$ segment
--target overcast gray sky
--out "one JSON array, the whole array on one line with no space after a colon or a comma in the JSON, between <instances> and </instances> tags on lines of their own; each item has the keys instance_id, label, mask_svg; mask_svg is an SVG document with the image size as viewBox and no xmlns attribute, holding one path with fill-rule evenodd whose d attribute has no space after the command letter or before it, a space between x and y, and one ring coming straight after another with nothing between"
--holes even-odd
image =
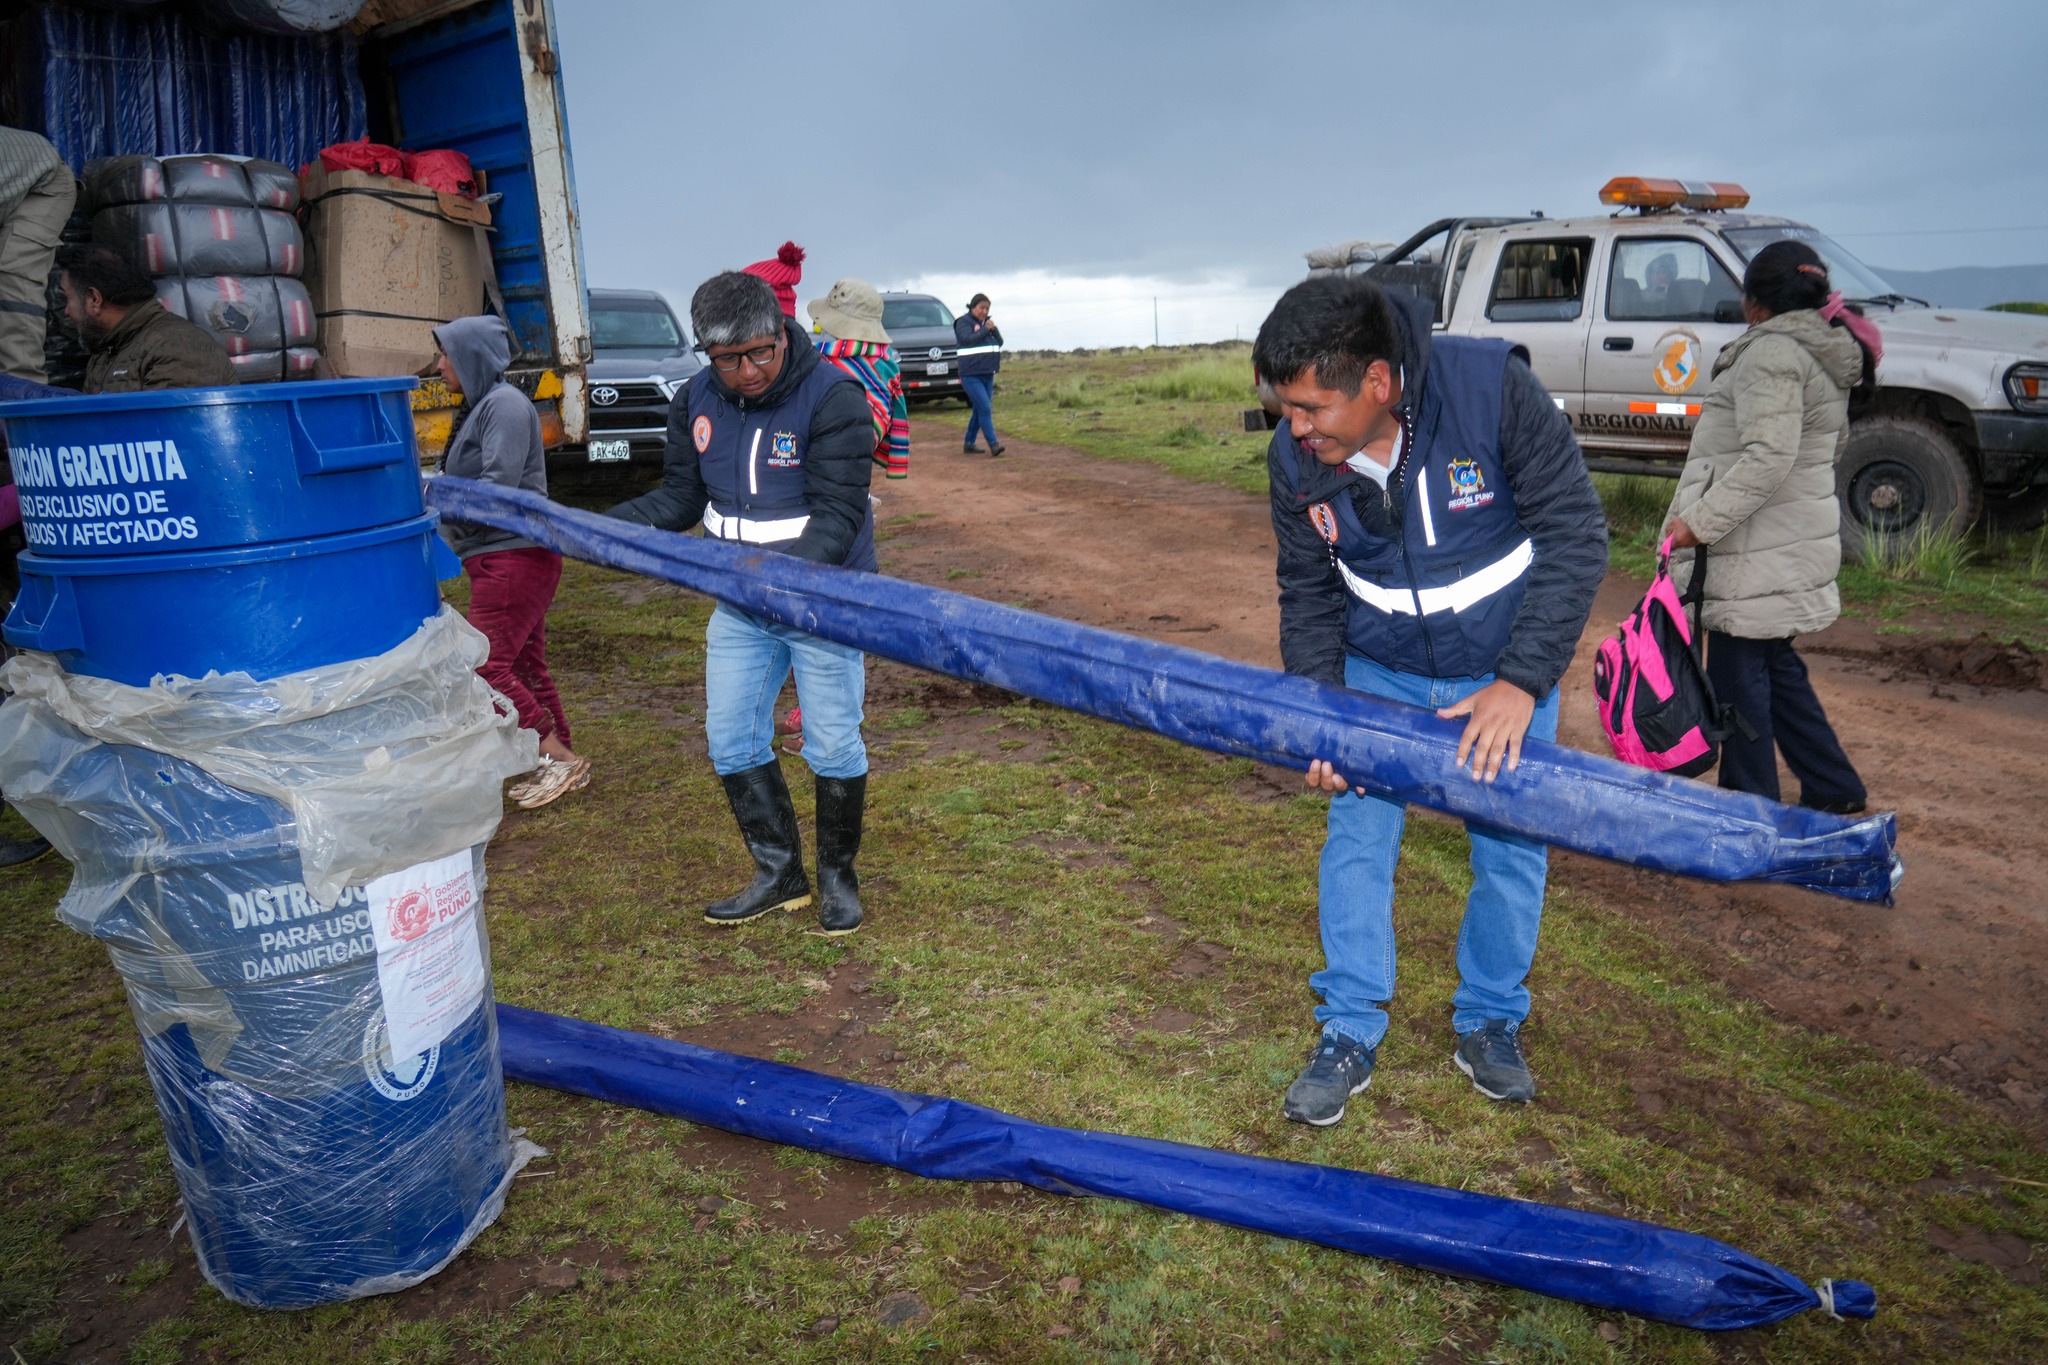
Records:
<instances>
[{"instance_id":1,"label":"overcast gray sky","mask_svg":"<svg viewBox=\"0 0 2048 1365\"><path fill-rule=\"evenodd\" d=\"M2029 0L1655 5L1638 3L1126 4L677 4L670 0L556 0L587 263L593 285L660 287L680 306L705 274L764 258L789 237L811 252L800 295L822 294L836 275L857 274L883 286L990 279L1034 295L1030 345L1101 344L1101 327L1131 331L1142 296L1165 293L1166 341L1208 339L1257 322L1271 296L1301 274L1304 248L1349 237L1400 239L1433 217L1461 213L1597 213L1597 187L1617 173L1737 180L1753 193L1753 209L1812 221L1872 264L1907 269L2048 261L2048 183L2035 148L2044 125L2042 6Z\"/></svg>"}]
</instances>

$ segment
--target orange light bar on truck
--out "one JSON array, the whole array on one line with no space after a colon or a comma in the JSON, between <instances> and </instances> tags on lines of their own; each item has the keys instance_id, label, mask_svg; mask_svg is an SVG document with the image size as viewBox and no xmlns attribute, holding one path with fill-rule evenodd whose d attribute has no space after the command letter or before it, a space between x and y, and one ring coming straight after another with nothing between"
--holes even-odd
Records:
<instances>
[{"instance_id":1,"label":"orange light bar on truck","mask_svg":"<svg viewBox=\"0 0 2048 1365\"><path fill-rule=\"evenodd\" d=\"M1632 208L1683 208L1713 210L1741 209L1749 203L1750 197L1745 188L1730 182L1703 182L1633 177L1616 177L1601 188L1599 198L1602 203Z\"/></svg>"}]
</instances>

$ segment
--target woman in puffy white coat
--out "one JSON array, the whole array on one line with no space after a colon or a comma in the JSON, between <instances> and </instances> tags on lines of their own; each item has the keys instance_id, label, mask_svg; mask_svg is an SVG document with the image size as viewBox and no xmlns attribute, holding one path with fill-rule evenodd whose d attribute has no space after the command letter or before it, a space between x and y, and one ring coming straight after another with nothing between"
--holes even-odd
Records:
<instances>
[{"instance_id":1,"label":"woman in puffy white coat","mask_svg":"<svg viewBox=\"0 0 2048 1365\"><path fill-rule=\"evenodd\" d=\"M1665 529L1683 553L1674 555L1674 580L1688 582L1691 553L1706 553L1703 622L1708 631L1706 668L1720 702L1731 704L1747 727L1724 741L1719 785L1779 799L1777 752L1800 781L1802 805L1849 815L1865 809L1866 788L1838 741L1793 642L1796 636L1824 629L1839 616L1840 516L1834 469L1846 441L1851 393L1867 392L1877 367L1876 331L1830 292L1825 262L1808 245L1788 239L1758 251L1743 278L1743 312L1751 327L1718 356Z\"/></svg>"}]
</instances>

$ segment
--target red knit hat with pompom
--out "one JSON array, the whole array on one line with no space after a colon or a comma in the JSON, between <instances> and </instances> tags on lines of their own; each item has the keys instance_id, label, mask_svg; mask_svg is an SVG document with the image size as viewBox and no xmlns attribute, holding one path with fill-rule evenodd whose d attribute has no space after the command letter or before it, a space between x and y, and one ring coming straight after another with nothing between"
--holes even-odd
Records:
<instances>
[{"instance_id":1,"label":"red knit hat with pompom","mask_svg":"<svg viewBox=\"0 0 2048 1365\"><path fill-rule=\"evenodd\" d=\"M792 241L786 241L772 258L745 267L743 272L761 278L771 286L785 316L796 317L795 285L801 280L801 266L807 253Z\"/></svg>"}]
</instances>

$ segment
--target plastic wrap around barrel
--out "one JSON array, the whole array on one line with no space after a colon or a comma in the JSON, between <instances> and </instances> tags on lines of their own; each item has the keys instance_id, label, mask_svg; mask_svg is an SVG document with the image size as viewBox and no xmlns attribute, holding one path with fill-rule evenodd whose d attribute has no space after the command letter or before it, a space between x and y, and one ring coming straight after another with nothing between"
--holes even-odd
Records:
<instances>
[{"instance_id":1,"label":"plastic wrap around barrel","mask_svg":"<svg viewBox=\"0 0 2048 1365\"><path fill-rule=\"evenodd\" d=\"M425 513L391 525L309 539L187 553L76 558L32 553L17 557L21 588L3 629L8 644L54 654L67 671L146 687L157 674L247 673L258 680L383 653L403 642L440 609L438 581L450 569L453 557L437 533L438 514Z\"/></svg>"},{"instance_id":2,"label":"plastic wrap around barrel","mask_svg":"<svg viewBox=\"0 0 2048 1365\"><path fill-rule=\"evenodd\" d=\"M177 553L291 541L379 527L417 517L424 511L408 394L416 379L377 378L38 399L0 405L0 428L10 448L29 550L39 555L91 557Z\"/></svg>"},{"instance_id":3,"label":"plastic wrap around barrel","mask_svg":"<svg viewBox=\"0 0 2048 1365\"><path fill-rule=\"evenodd\" d=\"M443 1264L495 1210L511 1160L496 1023L488 984L475 1008L438 1045L406 1057L390 1055L374 936L359 887L323 911L305 894L286 809L271 800L225 786L194 766L138 747L101 745L68 757L60 780L67 809L98 828L92 855L78 865L68 904L106 904L94 918L66 920L105 942L128 991L195 1246L209 1280L236 1302L267 1308L300 1307L403 1286Z\"/></svg>"},{"instance_id":4,"label":"plastic wrap around barrel","mask_svg":"<svg viewBox=\"0 0 2048 1365\"><path fill-rule=\"evenodd\" d=\"M431 1273L457 1251L485 1203L498 1195L510 1158L494 1011L487 1002L460 1029L425 1055L365 1062L353 1086L309 1098L279 1095L224 1077L204 1066L185 1024L142 1043L194 1242L208 1278L226 1297L248 1306L277 1309L304 1307L402 1287ZM393 1181L392 1166L403 1161L408 1180Z\"/></svg>"}]
</instances>

